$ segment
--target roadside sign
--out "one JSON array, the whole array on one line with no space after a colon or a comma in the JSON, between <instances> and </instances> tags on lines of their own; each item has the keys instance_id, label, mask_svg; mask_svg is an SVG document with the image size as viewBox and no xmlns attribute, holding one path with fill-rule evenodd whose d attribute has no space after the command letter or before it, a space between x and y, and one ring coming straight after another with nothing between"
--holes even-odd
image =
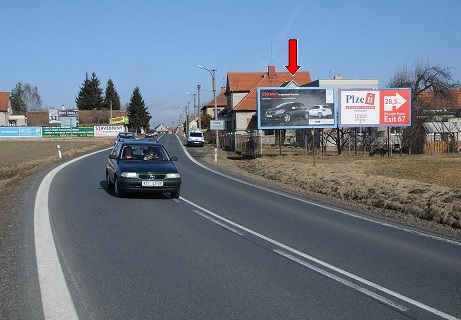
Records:
<instances>
[{"instance_id":1,"label":"roadside sign","mask_svg":"<svg viewBox=\"0 0 461 320\"><path fill-rule=\"evenodd\" d=\"M411 126L411 93L410 89L393 89L371 90L350 90L340 89L340 114L339 125L344 127L349 126L357 127L378 126Z\"/></svg>"},{"instance_id":2,"label":"roadside sign","mask_svg":"<svg viewBox=\"0 0 461 320\"><path fill-rule=\"evenodd\" d=\"M210 130L224 130L224 120L210 120Z\"/></svg>"},{"instance_id":3,"label":"roadside sign","mask_svg":"<svg viewBox=\"0 0 461 320\"><path fill-rule=\"evenodd\" d=\"M331 128L336 127L337 123L336 100L336 90L332 88L308 87L259 87L257 90L257 109L258 129L294 129L317 128Z\"/></svg>"},{"instance_id":4,"label":"roadside sign","mask_svg":"<svg viewBox=\"0 0 461 320\"><path fill-rule=\"evenodd\" d=\"M110 118L109 122L111 125L118 124L129 124L129 118L126 116L120 116L118 117Z\"/></svg>"}]
</instances>

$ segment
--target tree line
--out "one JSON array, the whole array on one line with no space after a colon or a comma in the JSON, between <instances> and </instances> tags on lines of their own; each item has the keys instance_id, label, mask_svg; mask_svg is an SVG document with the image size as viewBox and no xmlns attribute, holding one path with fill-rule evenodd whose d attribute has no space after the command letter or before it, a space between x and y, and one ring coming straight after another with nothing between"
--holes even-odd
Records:
<instances>
[{"instance_id":1,"label":"tree line","mask_svg":"<svg viewBox=\"0 0 461 320\"><path fill-rule=\"evenodd\" d=\"M461 84L453 80L451 69L432 65L420 61L415 63L413 67L404 66L396 71L395 75L389 80L388 88L411 88L412 118L412 126L399 128L401 150L407 150L411 153L422 153L426 139L423 123L436 120L438 115L431 114L431 108L433 104L452 106L457 103L452 93L454 89L459 89ZM345 147L357 146L358 142L365 148L371 149L379 134L378 128L338 128L334 130L325 131L320 129L315 129L314 135L301 131L305 145L320 149L326 140L331 141L336 145L339 155ZM108 79L104 94L98 78L93 72L90 78L87 73L84 81L75 100L77 108L81 110L121 110L121 105L119 96L112 80ZM17 114L24 114L29 110L40 110L42 106L42 100L38 92L38 88L27 83L18 83L11 92L10 99L13 111ZM130 130L139 132L149 129L149 123L152 118L143 100L140 88L136 86L126 107L130 122L129 126ZM202 128L209 128L209 119L206 115L202 115ZM276 134L277 144L284 140L285 130L282 130L281 134ZM428 100L423 98L426 93L430 93L432 99ZM446 135L447 143L454 138ZM103 122L108 119L99 119ZM461 117L461 113L457 117Z\"/></svg>"},{"instance_id":2,"label":"tree line","mask_svg":"<svg viewBox=\"0 0 461 320\"><path fill-rule=\"evenodd\" d=\"M87 73L78 95L75 100L77 108L80 110L121 110L121 105L119 96L112 79L108 79L104 95L100 86L100 82L94 71L90 78ZM130 100L126 108L129 119L129 126L130 130L139 133L143 130L145 131L150 129L149 123L152 118L144 101L139 86L136 86L133 90Z\"/></svg>"},{"instance_id":3,"label":"tree line","mask_svg":"<svg viewBox=\"0 0 461 320\"><path fill-rule=\"evenodd\" d=\"M86 72L84 81L75 100L76 106L79 110L121 110L122 108L119 96L112 79L108 79L104 93L101 87L100 81L94 71L90 78ZM15 114L26 114L27 111L42 110L42 100L38 90L37 86L32 86L28 83L23 84L19 81L10 93L10 100L12 109ZM150 130L149 122L152 118L146 106L141 93L140 89L137 85L133 91L129 103L125 106L129 117L129 129L139 133L143 130ZM108 123L108 117L99 118L94 116L95 123Z\"/></svg>"}]
</instances>

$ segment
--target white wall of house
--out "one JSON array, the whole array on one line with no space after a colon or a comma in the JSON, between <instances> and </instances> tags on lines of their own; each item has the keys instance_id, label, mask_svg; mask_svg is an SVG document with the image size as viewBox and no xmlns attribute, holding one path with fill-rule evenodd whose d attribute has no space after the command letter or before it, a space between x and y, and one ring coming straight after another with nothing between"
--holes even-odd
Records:
<instances>
[{"instance_id":1,"label":"white wall of house","mask_svg":"<svg viewBox=\"0 0 461 320\"><path fill-rule=\"evenodd\" d=\"M26 116L22 115L10 115L8 120L10 126L27 126L27 120Z\"/></svg>"},{"instance_id":2,"label":"white wall of house","mask_svg":"<svg viewBox=\"0 0 461 320\"><path fill-rule=\"evenodd\" d=\"M246 111L242 111L233 113L235 116L235 126L234 131L243 131L247 130L249 124L252 118L252 116L256 113L253 111L244 112Z\"/></svg>"},{"instance_id":3,"label":"white wall of house","mask_svg":"<svg viewBox=\"0 0 461 320\"><path fill-rule=\"evenodd\" d=\"M227 107L229 110L234 108L237 104L243 100L248 93L249 92L236 92L238 93L233 93L227 97Z\"/></svg>"},{"instance_id":4,"label":"white wall of house","mask_svg":"<svg viewBox=\"0 0 461 320\"><path fill-rule=\"evenodd\" d=\"M8 126L9 124L8 117L8 113L6 112L0 112L0 126Z\"/></svg>"}]
</instances>

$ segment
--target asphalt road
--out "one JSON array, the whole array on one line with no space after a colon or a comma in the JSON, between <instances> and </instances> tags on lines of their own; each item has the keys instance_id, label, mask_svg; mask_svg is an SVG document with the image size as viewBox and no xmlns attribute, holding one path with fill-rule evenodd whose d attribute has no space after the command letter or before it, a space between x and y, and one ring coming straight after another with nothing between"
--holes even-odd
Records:
<instances>
[{"instance_id":1,"label":"asphalt road","mask_svg":"<svg viewBox=\"0 0 461 320\"><path fill-rule=\"evenodd\" d=\"M30 212L23 229L18 264L18 296L21 319L60 318L63 314L83 319L461 319L461 244L370 220L352 212L322 205L216 174L195 163L184 152L184 148L174 134L159 138L171 154L179 157L177 165L184 179L179 200L170 199L167 195L115 198L104 182L104 169L109 151L93 154L61 168L50 182L47 207L48 218L38 222L37 206L45 203L43 194L24 205L23 209ZM54 269L52 248L38 223L46 224L48 220L60 268ZM205 148L187 148L198 160ZM29 190L37 190L44 173L34 180ZM61 272L64 285L58 282Z\"/></svg>"}]
</instances>

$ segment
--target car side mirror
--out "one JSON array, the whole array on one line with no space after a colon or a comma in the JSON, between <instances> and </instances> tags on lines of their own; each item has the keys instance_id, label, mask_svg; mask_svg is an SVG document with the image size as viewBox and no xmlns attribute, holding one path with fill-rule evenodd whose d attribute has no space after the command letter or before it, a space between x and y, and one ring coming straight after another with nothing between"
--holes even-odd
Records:
<instances>
[{"instance_id":1,"label":"car side mirror","mask_svg":"<svg viewBox=\"0 0 461 320\"><path fill-rule=\"evenodd\" d=\"M115 155L111 154L109 155L109 159L115 159L115 160L119 158Z\"/></svg>"},{"instance_id":2,"label":"car side mirror","mask_svg":"<svg viewBox=\"0 0 461 320\"><path fill-rule=\"evenodd\" d=\"M169 160L174 161L178 161L178 157L177 156L173 156L169 158L171 159Z\"/></svg>"}]
</instances>

